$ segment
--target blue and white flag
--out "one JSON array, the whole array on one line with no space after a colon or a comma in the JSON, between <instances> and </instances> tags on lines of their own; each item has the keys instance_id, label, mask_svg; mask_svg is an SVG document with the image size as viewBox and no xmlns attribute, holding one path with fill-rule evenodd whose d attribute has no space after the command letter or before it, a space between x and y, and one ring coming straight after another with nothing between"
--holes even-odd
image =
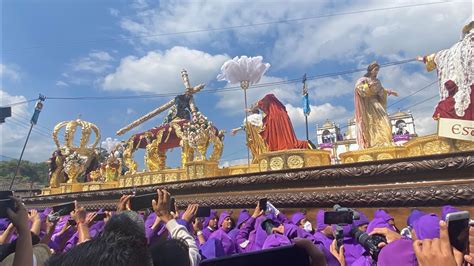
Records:
<instances>
[{"instance_id":1,"label":"blue and white flag","mask_svg":"<svg viewBox=\"0 0 474 266\"><path fill-rule=\"evenodd\" d=\"M303 96L303 110L305 115L308 116L309 116L309 115L311 111L311 109L309 101L309 97L307 93L304 95Z\"/></svg>"}]
</instances>

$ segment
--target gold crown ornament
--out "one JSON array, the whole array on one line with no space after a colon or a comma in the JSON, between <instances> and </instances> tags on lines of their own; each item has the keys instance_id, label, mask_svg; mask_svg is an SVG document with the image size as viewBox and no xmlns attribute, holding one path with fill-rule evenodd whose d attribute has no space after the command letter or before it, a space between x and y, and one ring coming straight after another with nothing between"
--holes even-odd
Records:
<instances>
[{"instance_id":1,"label":"gold crown ornament","mask_svg":"<svg viewBox=\"0 0 474 266\"><path fill-rule=\"evenodd\" d=\"M92 153L99 142L101 137L99 128L95 124L79 119L74 120L60 122L54 127L53 134L53 139L58 149L68 150L68 153L76 152L83 155L87 155ZM61 147L58 137L58 132L64 127L64 143ZM80 128L80 136L79 145L74 145L74 139L76 134L77 128ZM96 133L95 134L95 140L90 144L89 144L91 137L92 132Z\"/></svg>"}]
</instances>

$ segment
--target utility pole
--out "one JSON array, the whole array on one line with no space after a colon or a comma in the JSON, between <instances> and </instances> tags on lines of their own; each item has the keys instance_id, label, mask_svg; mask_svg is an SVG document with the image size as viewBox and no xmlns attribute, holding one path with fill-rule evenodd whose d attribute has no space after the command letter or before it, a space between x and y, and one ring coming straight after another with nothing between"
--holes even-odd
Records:
<instances>
[{"instance_id":1,"label":"utility pole","mask_svg":"<svg viewBox=\"0 0 474 266\"><path fill-rule=\"evenodd\" d=\"M42 95L40 94L37 101L35 105L35 110L33 115L30 121L30 126L28 134L23 147L16 167L15 174L12 179L9 189L11 191L15 180L18 175L20 170L20 166L24 152L30 136L33 126L36 125L39 117L39 115L43 107L43 102L46 98Z\"/></svg>"},{"instance_id":2,"label":"utility pole","mask_svg":"<svg viewBox=\"0 0 474 266\"><path fill-rule=\"evenodd\" d=\"M308 121L308 117L311 111L309 101L308 90L306 80L307 82L307 77L306 72L303 77L302 84L303 82L303 89L302 93L303 97L303 110L305 118L306 138L307 141L309 141L309 136Z\"/></svg>"}]
</instances>

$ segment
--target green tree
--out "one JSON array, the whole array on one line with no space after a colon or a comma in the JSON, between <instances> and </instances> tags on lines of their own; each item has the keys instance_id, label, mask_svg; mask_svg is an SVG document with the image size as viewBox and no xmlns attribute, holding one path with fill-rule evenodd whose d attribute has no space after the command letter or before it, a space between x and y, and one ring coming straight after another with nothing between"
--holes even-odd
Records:
<instances>
[{"instance_id":1,"label":"green tree","mask_svg":"<svg viewBox=\"0 0 474 266\"><path fill-rule=\"evenodd\" d=\"M49 167L48 163L44 162L36 163L28 161L22 161L20 167L19 175L17 177L19 181L28 182L33 182L43 184L48 184L48 173ZM12 179L15 173L16 167L18 160L10 160L8 161L0 161L0 180L4 182L8 180L8 181Z\"/></svg>"}]
</instances>

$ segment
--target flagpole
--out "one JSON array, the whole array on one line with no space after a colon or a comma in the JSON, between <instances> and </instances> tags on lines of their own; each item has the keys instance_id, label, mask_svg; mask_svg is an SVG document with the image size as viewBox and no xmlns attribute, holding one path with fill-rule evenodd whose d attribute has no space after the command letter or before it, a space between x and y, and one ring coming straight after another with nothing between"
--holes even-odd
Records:
<instances>
[{"instance_id":1,"label":"flagpole","mask_svg":"<svg viewBox=\"0 0 474 266\"><path fill-rule=\"evenodd\" d=\"M30 121L30 126L28 134L21 152L16 168L15 173L11 181L9 188L11 191L15 180L18 175L20 170L20 166L24 152L30 136L33 126L36 125L39 115L43 106L42 102L46 99L45 98L41 93L35 106L35 111Z\"/></svg>"},{"instance_id":2,"label":"flagpole","mask_svg":"<svg viewBox=\"0 0 474 266\"><path fill-rule=\"evenodd\" d=\"M308 117L309 113L306 110L306 108L303 108L303 111L305 116L305 120L306 136L306 140L309 141L309 136L308 121ZM306 82L307 79L306 72L303 77L303 97L308 97L307 85ZM309 106L309 102L307 102L304 104ZM306 99L306 101L309 101L309 99Z\"/></svg>"},{"instance_id":3,"label":"flagpole","mask_svg":"<svg viewBox=\"0 0 474 266\"><path fill-rule=\"evenodd\" d=\"M308 122L308 117L305 113L305 118L306 132L306 140L309 141L309 137Z\"/></svg>"}]
</instances>

